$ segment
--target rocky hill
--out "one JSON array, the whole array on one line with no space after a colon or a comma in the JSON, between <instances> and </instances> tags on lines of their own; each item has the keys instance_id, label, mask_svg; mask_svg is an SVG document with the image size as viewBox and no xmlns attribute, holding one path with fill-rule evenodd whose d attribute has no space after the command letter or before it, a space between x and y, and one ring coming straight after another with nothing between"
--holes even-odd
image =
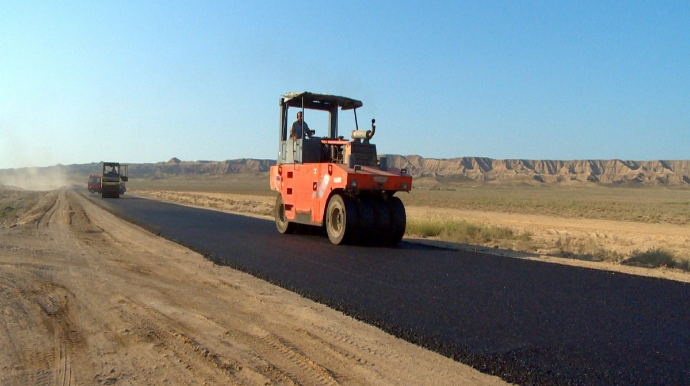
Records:
<instances>
[{"instance_id":1,"label":"rocky hill","mask_svg":"<svg viewBox=\"0 0 690 386\"><path fill-rule=\"evenodd\" d=\"M473 180L488 181L518 179L530 179L541 183L586 182L610 184L634 183L648 185L690 185L690 160L661 161L581 160L562 161L556 160L536 160L514 159L501 160L479 157L467 157L447 159L438 159L424 158L416 155L410 156L388 155L388 164L398 168L407 168L411 175L418 177L422 176L441 177L462 176Z\"/></svg>"},{"instance_id":2,"label":"rocky hill","mask_svg":"<svg viewBox=\"0 0 690 386\"><path fill-rule=\"evenodd\" d=\"M690 186L690 160L665 161L581 160L562 161L556 160L520 160L512 159L502 160L479 157L466 157L447 159L424 158L416 155L407 156L395 155L387 155L389 167L406 168L413 177L429 177L443 180L508 181L542 183L588 183L679 186ZM167 162L134 164L129 165L129 178L158 179L186 175L217 175L241 173L259 173L268 172L270 166L275 164L275 160L241 159L218 161L183 161L173 158ZM26 186L28 180L35 184L52 186L66 180L81 180L91 174L100 174L100 163L61 165L44 168L0 169L0 185Z\"/></svg>"},{"instance_id":3,"label":"rocky hill","mask_svg":"<svg viewBox=\"0 0 690 386\"><path fill-rule=\"evenodd\" d=\"M219 161L181 161L177 158L173 158L167 162L156 163L152 164L131 164L129 167L129 175L133 178L162 178L174 176L193 174L202 175L212 175L242 173L257 173L269 171L270 166L276 164L276 161L272 160L242 159Z\"/></svg>"}]
</instances>

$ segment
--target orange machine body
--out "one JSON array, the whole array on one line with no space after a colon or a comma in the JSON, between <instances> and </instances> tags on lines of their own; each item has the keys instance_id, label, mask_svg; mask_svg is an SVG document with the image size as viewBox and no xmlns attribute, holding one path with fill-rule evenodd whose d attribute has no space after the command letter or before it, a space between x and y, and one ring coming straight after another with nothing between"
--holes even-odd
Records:
<instances>
[{"instance_id":1,"label":"orange machine body","mask_svg":"<svg viewBox=\"0 0 690 386\"><path fill-rule=\"evenodd\" d=\"M313 232L316 227L324 227L332 244L341 244L392 246L402 241L406 226L406 214L401 198L394 196L398 192L410 192L412 180L406 169L388 168L388 157L378 156L375 145L370 141L376 132L375 119L371 119L371 130L360 130L357 121L357 109L363 106L362 101L340 96L307 92L297 92L284 94L279 102L280 118L277 164L270 168L270 187L278 193L274 213L277 231L283 234ZM339 117L344 111L352 111L354 116L354 130L350 131L351 141L339 135ZM326 128L324 137L316 136L305 122L312 117L326 117ZM297 110L296 119L290 127L289 109Z\"/></svg>"},{"instance_id":2,"label":"orange machine body","mask_svg":"<svg viewBox=\"0 0 690 386\"><path fill-rule=\"evenodd\" d=\"M356 195L362 191L389 193L400 191L410 192L412 177L408 175L401 175L400 170L392 168L386 171L381 170L377 167L366 166L350 168L343 164L331 163L309 163L303 164L278 165L270 167L270 174L271 188L281 193L285 207L285 215L288 220L298 223L320 226L323 224L325 211L329 199L334 193L349 191Z\"/></svg>"}]
</instances>

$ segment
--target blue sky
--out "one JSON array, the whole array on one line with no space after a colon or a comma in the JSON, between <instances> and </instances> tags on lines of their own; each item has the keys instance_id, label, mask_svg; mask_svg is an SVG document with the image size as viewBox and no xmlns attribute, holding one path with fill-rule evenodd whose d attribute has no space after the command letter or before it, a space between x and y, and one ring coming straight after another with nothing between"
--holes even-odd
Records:
<instances>
[{"instance_id":1,"label":"blue sky","mask_svg":"<svg viewBox=\"0 0 690 386\"><path fill-rule=\"evenodd\" d=\"M174 156L184 160L214 160L277 157L278 99L284 92L305 90L348 96L364 101L358 112L360 127L377 118L377 133L374 139L380 153L415 154L430 158L474 156L539 159L690 159L690 3L686 1L554 1L532 2L511 1L385 2L280 2L70 1L60 2L4 1L0 7L0 168L96 162L106 160L134 163L166 161ZM317 133L325 134L325 121L307 113L305 119ZM352 124L341 124L342 135Z\"/></svg>"}]
</instances>

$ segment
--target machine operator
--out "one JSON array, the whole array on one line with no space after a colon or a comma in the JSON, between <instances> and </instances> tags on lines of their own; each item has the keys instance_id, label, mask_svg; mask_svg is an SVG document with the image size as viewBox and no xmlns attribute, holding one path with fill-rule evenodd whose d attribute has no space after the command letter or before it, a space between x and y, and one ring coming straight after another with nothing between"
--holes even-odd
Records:
<instances>
[{"instance_id":1,"label":"machine operator","mask_svg":"<svg viewBox=\"0 0 690 386\"><path fill-rule=\"evenodd\" d=\"M300 110L297 114L297 119L292 125L290 132L290 136L294 141L305 136L310 139L314 132L314 131L309 130L307 123L303 121L303 114Z\"/></svg>"}]
</instances>

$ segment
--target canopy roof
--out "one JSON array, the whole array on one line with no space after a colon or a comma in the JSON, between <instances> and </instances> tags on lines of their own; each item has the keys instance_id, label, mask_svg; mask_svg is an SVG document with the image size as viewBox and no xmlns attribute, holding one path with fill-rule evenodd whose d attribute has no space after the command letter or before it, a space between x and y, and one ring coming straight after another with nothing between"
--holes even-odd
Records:
<instances>
[{"instance_id":1,"label":"canopy roof","mask_svg":"<svg viewBox=\"0 0 690 386\"><path fill-rule=\"evenodd\" d=\"M329 110L334 106L338 106L343 110L354 109L364 106L361 101L345 97L325 94L320 94L308 92L294 92L286 93L283 97L283 103L287 104L290 107L302 107L310 109ZM302 102L304 102L304 106L302 106Z\"/></svg>"}]
</instances>

